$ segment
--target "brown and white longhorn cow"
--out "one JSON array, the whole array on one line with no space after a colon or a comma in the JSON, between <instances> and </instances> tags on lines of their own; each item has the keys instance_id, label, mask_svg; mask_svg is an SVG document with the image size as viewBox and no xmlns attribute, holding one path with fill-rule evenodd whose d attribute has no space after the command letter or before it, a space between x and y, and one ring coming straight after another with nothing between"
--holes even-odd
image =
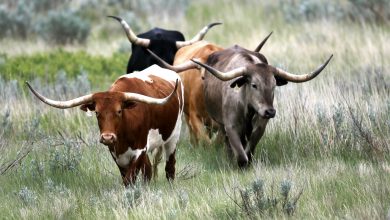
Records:
<instances>
[{"instance_id":1,"label":"brown and white longhorn cow","mask_svg":"<svg viewBox=\"0 0 390 220\"><path fill-rule=\"evenodd\" d=\"M216 126L216 124L209 116L205 108L203 90L203 81L204 69L197 68L190 60L195 59L202 63L206 63L207 59L212 53L223 50L223 48L206 41L200 41L191 45L180 48L176 53L173 66L170 65L151 51L149 51L164 67L179 73L181 79L184 85L184 98L185 102L184 106L184 110L187 126L188 124L192 144L198 145L200 141L204 141L209 145L211 142L210 138L206 131L205 126L209 129ZM255 52L259 52L270 36L271 36L272 32L256 47Z\"/></svg>"},{"instance_id":2,"label":"brown and white longhorn cow","mask_svg":"<svg viewBox=\"0 0 390 220\"><path fill-rule=\"evenodd\" d=\"M152 167L147 153L156 150L161 152L161 148L164 148L166 159L165 171L168 180L173 180L175 175L175 165L176 161L175 157L176 145L179 138L181 126L181 116L184 104L183 93L183 86L179 77L175 72L154 65L144 70L118 78L106 92L99 92L87 95L68 101L57 101L49 99L41 95L37 92L27 83L31 91L42 101L51 106L62 109L80 106L83 111L95 111L100 131L100 142L108 146L110 152L120 171L125 186L135 182L137 174L142 170L145 180L150 180L152 173ZM152 164L156 168L157 164Z\"/></svg>"}]
</instances>

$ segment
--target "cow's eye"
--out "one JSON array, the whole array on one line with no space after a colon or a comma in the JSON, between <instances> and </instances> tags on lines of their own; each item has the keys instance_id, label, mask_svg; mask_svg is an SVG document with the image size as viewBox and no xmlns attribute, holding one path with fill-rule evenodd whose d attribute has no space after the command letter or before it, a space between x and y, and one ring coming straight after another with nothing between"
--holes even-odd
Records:
<instances>
[{"instance_id":1,"label":"cow's eye","mask_svg":"<svg viewBox=\"0 0 390 220\"><path fill-rule=\"evenodd\" d=\"M117 113L119 116L122 112L122 110L118 110Z\"/></svg>"},{"instance_id":2,"label":"cow's eye","mask_svg":"<svg viewBox=\"0 0 390 220\"><path fill-rule=\"evenodd\" d=\"M257 89L257 85L253 83L251 84L252 88Z\"/></svg>"},{"instance_id":3,"label":"cow's eye","mask_svg":"<svg viewBox=\"0 0 390 220\"><path fill-rule=\"evenodd\" d=\"M99 112L95 111L96 116L99 116L101 114Z\"/></svg>"}]
</instances>

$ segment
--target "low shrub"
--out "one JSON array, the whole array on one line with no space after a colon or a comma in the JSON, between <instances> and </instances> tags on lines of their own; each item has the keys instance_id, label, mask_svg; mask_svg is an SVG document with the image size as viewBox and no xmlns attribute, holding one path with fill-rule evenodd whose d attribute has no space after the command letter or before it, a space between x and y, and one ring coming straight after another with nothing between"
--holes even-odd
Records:
<instances>
[{"instance_id":1,"label":"low shrub","mask_svg":"<svg viewBox=\"0 0 390 220\"><path fill-rule=\"evenodd\" d=\"M285 180L280 183L280 194L275 194L274 190L275 186L273 183L271 186L271 192L267 192L265 185L265 182L261 179L256 179L250 184L252 185L246 187L237 189L239 194L240 199L231 197L234 203L239 207L241 212L247 216L251 217L262 216L273 216L276 214L281 212L289 216L293 215L295 212L297 207L297 203L299 199L302 194L303 190L299 191L297 195L291 197L292 182L288 180Z\"/></svg>"},{"instance_id":2,"label":"low shrub","mask_svg":"<svg viewBox=\"0 0 390 220\"><path fill-rule=\"evenodd\" d=\"M11 30L10 19L11 19L7 9L4 5L0 5L0 39L6 37L9 33L10 35Z\"/></svg>"},{"instance_id":3,"label":"low shrub","mask_svg":"<svg viewBox=\"0 0 390 220\"><path fill-rule=\"evenodd\" d=\"M47 41L58 44L81 43L84 43L89 35L90 29L90 24L77 15L76 12L68 10L61 10L57 11L50 11L46 17L40 19L37 26L37 34Z\"/></svg>"}]
</instances>

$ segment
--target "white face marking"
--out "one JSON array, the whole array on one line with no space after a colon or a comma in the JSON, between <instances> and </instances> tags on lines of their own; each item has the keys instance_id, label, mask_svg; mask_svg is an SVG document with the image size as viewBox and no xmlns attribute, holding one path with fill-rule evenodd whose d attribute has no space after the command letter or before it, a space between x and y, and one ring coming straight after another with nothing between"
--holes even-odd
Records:
<instances>
[{"instance_id":1,"label":"white face marking","mask_svg":"<svg viewBox=\"0 0 390 220\"><path fill-rule=\"evenodd\" d=\"M113 152L111 152L112 156L114 157L116 162L119 166L124 168L128 166L130 162L130 161L138 159L138 158L141 154L142 153L146 151L146 149L137 149L133 150L130 146L127 151L125 153L121 154L117 157L115 153Z\"/></svg>"}]
</instances>

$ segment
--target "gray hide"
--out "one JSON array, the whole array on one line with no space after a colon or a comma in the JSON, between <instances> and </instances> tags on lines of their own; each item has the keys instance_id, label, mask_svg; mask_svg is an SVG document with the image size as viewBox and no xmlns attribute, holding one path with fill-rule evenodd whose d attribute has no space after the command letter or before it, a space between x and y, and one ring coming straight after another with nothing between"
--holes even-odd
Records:
<instances>
[{"instance_id":1,"label":"gray hide","mask_svg":"<svg viewBox=\"0 0 390 220\"><path fill-rule=\"evenodd\" d=\"M241 67L248 67L248 72L243 76L227 81L221 81L207 71L204 78L204 92L206 108L211 117L220 124L222 131L226 136L226 144L233 152L236 157L239 166L246 166L251 159L255 147L262 136L265 130L268 120L275 115L275 111L273 107L273 94L276 84L276 80L271 71L267 71L268 67L266 58L261 54L247 50L238 46L234 46L225 50L212 54L206 64L219 70L225 72ZM280 84L286 84L286 81L281 80Z\"/></svg>"}]
</instances>

